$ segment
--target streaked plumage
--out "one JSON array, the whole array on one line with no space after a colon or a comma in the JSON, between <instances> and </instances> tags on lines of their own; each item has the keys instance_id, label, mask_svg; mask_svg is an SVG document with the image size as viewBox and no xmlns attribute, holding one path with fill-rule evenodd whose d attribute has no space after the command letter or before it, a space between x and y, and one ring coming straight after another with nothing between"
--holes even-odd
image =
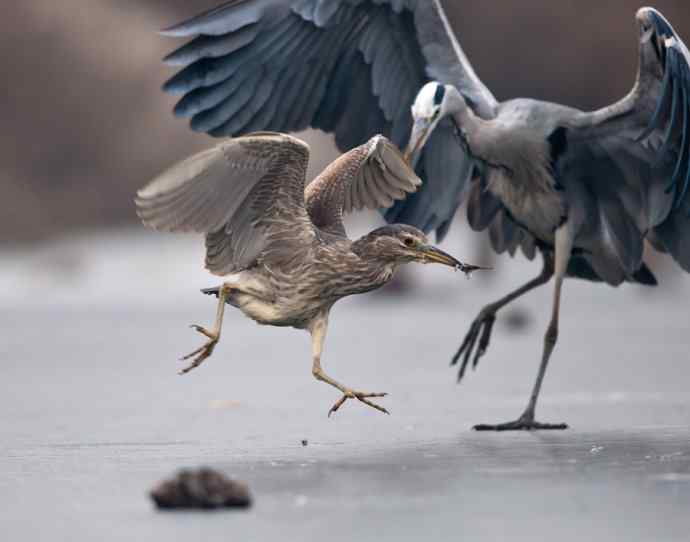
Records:
<instances>
[{"instance_id":1,"label":"streaked plumage","mask_svg":"<svg viewBox=\"0 0 690 542\"><path fill-rule=\"evenodd\" d=\"M483 309L454 360L462 357L461 378L470 360L475 365L488 346L496 311L518 296L556 276L554 307L535 390L521 421L494 428L536 428L534 410L543 375L557 337L560 291L563 277L572 276L618 285L626 281L653 285L657 281L642 260L644 240L673 257L683 269L690 272L690 119L690 54L676 32L657 10L643 7L636 16L640 29L640 68L634 89L621 101L591 114L553 103L522 99L499 103L477 77L454 36L439 0L236 0L164 32L172 36L201 36L168 57L170 63L187 66L167 83L166 90L184 94L175 112L192 118L192 127L218 136L267 127L289 131L311 126L335 133L338 144L356 145L375 131L387 134L400 146L405 145L425 183L421 190L387 210L386 219L412 224L443 237L460 202L468 194L468 219L475 230L488 230L494 250L514 254L520 246L530 260L539 249L546 261L541 275L516 292Z\"/></svg>"},{"instance_id":2,"label":"streaked plumage","mask_svg":"<svg viewBox=\"0 0 690 542\"><path fill-rule=\"evenodd\" d=\"M206 235L206 266L213 273L223 277L223 285L204 292L220 297L215 328L210 331L200 326L192 327L210 339L206 344L185 358L194 360L182 373L195 368L210 356L219 339L225 302L237 307L246 315L261 324L308 329L312 335L314 352L314 376L340 389L344 395L331 411L336 411L347 398L355 398L385 412L366 398L381 396L351 391L330 378L321 370L320 357L330 309L339 298L379 288L390 280L397 266L413 261L442 263L466 271L473 269L428 244L423 233L412 226L392 225L380 228L353 242L348 239L342 220L342 215L355 209L385 207L417 189L422 182L407 165L397 148L381 135L341 156L304 189L310 149L305 143L286 134L257 133L230 140L181 162L159 176L136 194L137 211L144 224L159 231L202 233Z\"/></svg>"}]
</instances>

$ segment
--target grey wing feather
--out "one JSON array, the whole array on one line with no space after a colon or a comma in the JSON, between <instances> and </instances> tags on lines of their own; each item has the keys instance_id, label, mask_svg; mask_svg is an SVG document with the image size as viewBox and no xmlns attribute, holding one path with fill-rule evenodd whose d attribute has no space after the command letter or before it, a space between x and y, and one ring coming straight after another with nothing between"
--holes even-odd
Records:
<instances>
[{"instance_id":1,"label":"grey wing feather","mask_svg":"<svg viewBox=\"0 0 690 542\"><path fill-rule=\"evenodd\" d=\"M690 182L690 125L688 121L690 105L690 55L686 47L665 18L655 10L646 7L637 14L649 24L649 31L641 38L639 71L635 87L624 99L602 110L580 114L564 124L567 134L567 149L557 163L557 174L565 186L579 196L570 203L571 211L594 218L596 229L590 232L591 267L608 283L617 284L634 276L642 267L642 240L648 236L656 247L669 252L685 270L690 271L690 244L682 240L690 236L688 189Z\"/></svg>"},{"instance_id":2,"label":"grey wing feather","mask_svg":"<svg viewBox=\"0 0 690 542\"><path fill-rule=\"evenodd\" d=\"M461 47L449 22L440 0L428 0L415 11L415 21L423 53L427 61L427 73L431 79L437 80L443 83L452 84L470 101L478 115L484 118L494 118L498 103L493 95L478 77Z\"/></svg>"},{"instance_id":3,"label":"grey wing feather","mask_svg":"<svg viewBox=\"0 0 690 542\"><path fill-rule=\"evenodd\" d=\"M433 132L421 160L423 167L419 171L425 182L418 192L404 200L398 202L386 212L385 219L390 222L400 222L414 225L426 232L436 230L440 242L443 237L442 233L448 229L440 227L450 222L464 199L472 178L475 165L473 159L468 156L458 142L454 132L454 128L450 121L446 119Z\"/></svg>"},{"instance_id":4,"label":"grey wing feather","mask_svg":"<svg viewBox=\"0 0 690 542\"><path fill-rule=\"evenodd\" d=\"M517 223L499 199L488 190L486 177L482 175L479 179L475 180L471 188L467 203L468 221L471 228L476 231L488 230L492 248L499 254L507 251L513 257L519 247L529 260L533 260L536 254L536 240L527 230Z\"/></svg>"},{"instance_id":5,"label":"grey wing feather","mask_svg":"<svg viewBox=\"0 0 690 542\"><path fill-rule=\"evenodd\" d=\"M185 95L176 108L176 114L192 117L192 128L218 136L243 134L248 128L281 131L296 131L312 126L336 131L339 140L352 140L345 131L351 126L339 123L348 108L341 108L343 85L333 86L334 78L356 81L354 70L363 62L370 76L368 87L358 89L360 97L351 104L366 104L366 118L382 118L371 114L374 109L383 112L384 123L377 122L353 145L358 145L379 132L389 133L401 122L409 128L409 108L416 92L425 81L425 62L417 42L412 14L417 2L397 2L298 0L235 0L164 31L166 35L198 37L167 57L166 62L186 66L163 87L169 92ZM281 105L272 117L261 115L258 96L247 101L229 82L239 77L271 81L268 103L275 92L280 92ZM407 74L394 89L387 84L393 69ZM292 80L293 84L280 87L274 82L277 74ZM243 118L240 111L246 108L256 113ZM382 51L396 51L395 56L383 55ZM262 117L262 126L253 121L258 116ZM221 100L223 86L230 89ZM343 66L351 71L343 73Z\"/></svg>"},{"instance_id":6,"label":"grey wing feather","mask_svg":"<svg viewBox=\"0 0 690 542\"><path fill-rule=\"evenodd\" d=\"M234 0L162 32L167 35L196 38L165 58L168 63L185 67L165 84L165 91L183 95L175 109L178 116L191 117L192 128L218 136L234 136L257 130L293 132L312 127L335 133L336 144L344 152L381 133L402 148L407 144L411 123L410 107L417 93L430 78L454 85L463 93L481 117L494 117L497 101L478 78L455 37L439 0ZM446 232L456 207L457 196L464 194L469 160L458 145L449 144L453 136L440 134L431 139L423 154L434 157L421 160L420 175L426 161L430 177L408 209L399 204L386 218L390 220L398 217L427 231L437 228L439 234ZM450 164L462 160L461 174L449 176Z\"/></svg>"},{"instance_id":7,"label":"grey wing feather","mask_svg":"<svg viewBox=\"0 0 690 542\"><path fill-rule=\"evenodd\" d=\"M207 267L213 273L223 275L253 266L259 259L266 262L293 258L298 249L315 236L304 205L304 180L308 159L308 147L298 139L280 134L261 133L229 140L180 162L159 176L136 194L137 213L145 225L160 231L206 233ZM289 246L289 254L284 251L283 245Z\"/></svg>"},{"instance_id":8,"label":"grey wing feather","mask_svg":"<svg viewBox=\"0 0 690 542\"><path fill-rule=\"evenodd\" d=\"M376 209L389 206L394 202L417 190L422 182L407 164L395 145L383 136L376 136L367 143L348 152L336 160L308 185L305 192L306 207L309 215L315 226L324 231L335 234L345 236L345 228L342 219L344 213L348 213L356 209Z\"/></svg>"}]
</instances>

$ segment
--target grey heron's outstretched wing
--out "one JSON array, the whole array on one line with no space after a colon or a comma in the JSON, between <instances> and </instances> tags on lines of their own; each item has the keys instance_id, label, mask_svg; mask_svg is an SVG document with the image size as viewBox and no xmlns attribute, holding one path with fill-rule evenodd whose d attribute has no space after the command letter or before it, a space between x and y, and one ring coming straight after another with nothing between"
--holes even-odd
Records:
<instances>
[{"instance_id":1,"label":"grey heron's outstretched wing","mask_svg":"<svg viewBox=\"0 0 690 542\"><path fill-rule=\"evenodd\" d=\"M471 187L467 205L468 222L473 230L478 231L488 230L490 242L496 253L500 254L507 252L513 257L519 247L523 253L529 260L534 259L536 252L536 240L527 230L517 223L503 203L487 189L487 178L483 175Z\"/></svg>"},{"instance_id":2,"label":"grey heron's outstretched wing","mask_svg":"<svg viewBox=\"0 0 690 542\"><path fill-rule=\"evenodd\" d=\"M168 63L185 67L164 85L165 91L184 95L174 110L178 116L191 117L192 128L217 136L238 135L257 130L292 132L311 127L334 133L337 146L344 152L382 133L402 149L407 143L412 122L410 108L417 93L429 79L456 86L481 117L493 117L497 105L494 97L479 80L457 42L439 0L232 0L213 10L163 31L166 35L196 38L167 57ZM451 126L443 126L431 138L420 161L425 170L425 184L415 196L395 206L385 217L390 221L404 221L428 230L440 228L442 233L455 212L471 171L469 159L455 143Z\"/></svg>"},{"instance_id":3,"label":"grey heron's outstretched wing","mask_svg":"<svg viewBox=\"0 0 690 542\"><path fill-rule=\"evenodd\" d=\"M309 147L298 139L282 134L258 133L226 141L215 147L192 156L167 170L138 192L136 199L137 212L144 224L158 231L206 233L206 267L215 274L224 275L250 267L257 261L289 265L289 261L299 257L316 236L304 204L304 184L309 155Z\"/></svg>"},{"instance_id":4,"label":"grey heron's outstretched wing","mask_svg":"<svg viewBox=\"0 0 690 542\"><path fill-rule=\"evenodd\" d=\"M617 284L639 271L642 261L643 239L647 238L656 248L669 252L686 271L690 271L690 196L690 53L666 19L656 10L644 7L636 15L641 28L639 74L633 90L619 102L596 112L578 114L564 121L554 134L562 139L556 162L556 175L569 192L578 196L570 200L571 212L580 213L591 231L592 245L591 264L597 274L611 284Z\"/></svg>"},{"instance_id":5,"label":"grey heron's outstretched wing","mask_svg":"<svg viewBox=\"0 0 690 542\"><path fill-rule=\"evenodd\" d=\"M343 214L354 210L388 208L397 200L402 200L409 194L415 192L422 182L407 164L397 147L381 135L375 136L366 143L344 154L327 167L322 173L307 186L305 193L307 211L312 221L319 229L333 234L345 236L346 232L342 219Z\"/></svg>"}]
</instances>

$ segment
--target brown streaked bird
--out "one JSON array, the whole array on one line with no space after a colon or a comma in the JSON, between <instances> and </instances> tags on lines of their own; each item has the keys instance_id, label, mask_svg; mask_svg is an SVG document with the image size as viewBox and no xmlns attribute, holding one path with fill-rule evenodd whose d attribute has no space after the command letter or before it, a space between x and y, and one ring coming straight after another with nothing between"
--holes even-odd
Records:
<instances>
[{"instance_id":1,"label":"brown streaked bird","mask_svg":"<svg viewBox=\"0 0 690 542\"><path fill-rule=\"evenodd\" d=\"M219 298L215 326L210 330L198 325L191 326L209 340L183 359L193 361L180 374L188 373L211 355L220 337L225 304L233 305L259 324L307 329L312 337L312 372L315 378L337 388L343 395L328 412L333 414L347 399L355 399L386 414L387 410L369 399L386 395L356 391L329 377L321 367L321 355L331 307L340 298L377 289L390 281L398 265L411 262L444 264L468 273L476 269L429 245L424 234L412 226L390 225L377 229L354 242L347 238L342 215L355 209L388 207L416 190L422 182L408 166L396 147L383 136L379 136L341 156L304 189L310 148L299 139L279 133L257 133L230 140L191 157L168 170L138 192L136 199L137 211L144 224L158 231L203 233L206 237L206 267L211 273L223 277L221 286L203 291Z\"/></svg>"}]
</instances>

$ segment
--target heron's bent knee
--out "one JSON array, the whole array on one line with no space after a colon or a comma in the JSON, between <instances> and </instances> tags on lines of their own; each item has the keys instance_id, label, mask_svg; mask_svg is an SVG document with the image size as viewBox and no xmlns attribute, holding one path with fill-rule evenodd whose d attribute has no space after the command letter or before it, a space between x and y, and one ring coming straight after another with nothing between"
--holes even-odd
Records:
<instances>
[{"instance_id":1,"label":"heron's bent knee","mask_svg":"<svg viewBox=\"0 0 690 542\"><path fill-rule=\"evenodd\" d=\"M223 283L221 286L221 290L223 294L227 296L228 295L232 292L233 288L232 287L229 283Z\"/></svg>"},{"instance_id":2,"label":"heron's bent knee","mask_svg":"<svg viewBox=\"0 0 690 542\"><path fill-rule=\"evenodd\" d=\"M556 344L558 337L558 327L551 325L547 330L544 337L544 342L552 346Z\"/></svg>"},{"instance_id":3,"label":"heron's bent knee","mask_svg":"<svg viewBox=\"0 0 690 542\"><path fill-rule=\"evenodd\" d=\"M495 319L498 308L499 308L496 303L492 303L483 308L480 312L479 317L480 320L485 320L493 318Z\"/></svg>"}]
</instances>

